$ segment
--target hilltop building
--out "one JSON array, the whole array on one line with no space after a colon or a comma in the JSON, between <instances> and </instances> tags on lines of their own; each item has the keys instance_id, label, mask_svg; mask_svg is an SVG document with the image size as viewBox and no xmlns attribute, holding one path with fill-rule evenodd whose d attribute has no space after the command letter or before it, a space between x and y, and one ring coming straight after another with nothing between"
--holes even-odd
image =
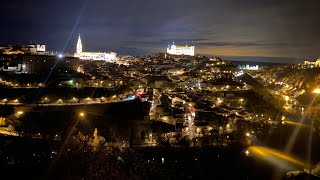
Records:
<instances>
[{"instance_id":1,"label":"hilltop building","mask_svg":"<svg viewBox=\"0 0 320 180\"><path fill-rule=\"evenodd\" d=\"M27 54L36 55L49 55L54 53L52 52L46 52L46 45L40 44L29 44L25 45L14 45L0 46L0 51L2 54L11 55Z\"/></svg>"},{"instance_id":2,"label":"hilltop building","mask_svg":"<svg viewBox=\"0 0 320 180\"><path fill-rule=\"evenodd\" d=\"M172 44L168 46L167 51L168 54L177 55L185 55L194 56L195 54L195 46L176 46L173 40L173 43Z\"/></svg>"},{"instance_id":3,"label":"hilltop building","mask_svg":"<svg viewBox=\"0 0 320 180\"><path fill-rule=\"evenodd\" d=\"M74 57L77 57L82 60L97 60L109 62L116 62L117 58L117 54L114 52L83 52L83 48L80 35L79 35L77 44L76 49L76 53L75 51Z\"/></svg>"},{"instance_id":4,"label":"hilltop building","mask_svg":"<svg viewBox=\"0 0 320 180\"><path fill-rule=\"evenodd\" d=\"M315 61L304 61L304 65L318 67L320 67L320 58L319 58Z\"/></svg>"}]
</instances>

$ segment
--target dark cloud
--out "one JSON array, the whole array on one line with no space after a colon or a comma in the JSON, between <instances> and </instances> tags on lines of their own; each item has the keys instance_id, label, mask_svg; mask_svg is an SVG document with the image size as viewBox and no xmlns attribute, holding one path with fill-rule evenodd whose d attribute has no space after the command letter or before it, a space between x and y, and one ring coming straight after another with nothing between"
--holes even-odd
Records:
<instances>
[{"instance_id":1,"label":"dark cloud","mask_svg":"<svg viewBox=\"0 0 320 180\"><path fill-rule=\"evenodd\" d=\"M320 2L316 0L301 1L297 0L223 0L163 0L159 1L147 0L65 0L45 1L35 0L31 1L10 0L3 2L0 7L0 14L2 18L0 32L0 43L35 41L46 43L51 50L60 50L66 45L68 51L74 51L77 36L80 32L83 37L84 49L92 51L103 51L116 50L122 53L135 53L164 51L168 43L174 41L179 44L192 43L198 46L197 51L204 54L232 56L273 56L307 58L315 58L320 56L320 25L319 21L320 13ZM66 41L71 33L73 38L67 43ZM238 49L227 50L231 47Z\"/></svg>"},{"instance_id":2,"label":"dark cloud","mask_svg":"<svg viewBox=\"0 0 320 180\"><path fill-rule=\"evenodd\" d=\"M296 46L310 46L310 44L302 44L294 43L296 44L284 43L265 43L247 42L207 42L203 43L199 42L201 43L197 43L197 45L204 46L237 46L254 47L252 46L261 47L278 47L278 45L281 49L281 47Z\"/></svg>"},{"instance_id":3,"label":"dark cloud","mask_svg":"<svg viewBox=\"0 0 320 180\"><path fill-rule=\"evenodd\" d=\"M124 55L128 54L133 55L145 55L150 54L150 51L146 50L146 49L131 47L120 47L117 49L115 50L120 54Z\"/></svg>"}]
</instances>

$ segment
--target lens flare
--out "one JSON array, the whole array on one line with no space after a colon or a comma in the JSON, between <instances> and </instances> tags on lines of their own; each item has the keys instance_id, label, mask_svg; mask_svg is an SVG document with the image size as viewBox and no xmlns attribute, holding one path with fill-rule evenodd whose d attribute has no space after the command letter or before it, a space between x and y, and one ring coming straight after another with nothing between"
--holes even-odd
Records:
<instances>
[{"instance_id":1,"label":"lens flare","mask_svg":"<svg viewBox=\"0 0 320 180\"><path fill-rule=\"evenodd\" d=\"M293 146L298 134L299 134L301 127L302 126L296 126L293 132L292 133L290 138L286 145L285 150L285 152L289 153L292 149ZM306 115L304 114L301 118L299 122L301 124L303 124L304 123L306 119ZM310 107L314 104L316 97L314 96L310 104L309 103L309 107ZM312 130L311 128L310 130Z\"/></svg>"},{"instance_id":2,"label":"lens flare","mask_svg":"<svg viewBox=\"0 0 320 180\"><path fill-rule=\"evenodd\" d=\"M300 126L306 128L312 127L311 126L303 124L304 123L299 123L291 121L283 121L283 124L288 124L296 126Z\"/></svg>"},{"instance_id":3,"label":"lens flare","mask_svg":"<svg viewBox=\"0 0 320 180\"><path fill-rule=\"evenodd\" d=\"M259 146L250 146L248 149L249 153L260 158L269 162L279 167L280 168L288 170L298 169L302 169L306 168L310 169L311 165L300 160L290 155L283 152L278 151L270 148Z\"/></svg>"}]
</instances>

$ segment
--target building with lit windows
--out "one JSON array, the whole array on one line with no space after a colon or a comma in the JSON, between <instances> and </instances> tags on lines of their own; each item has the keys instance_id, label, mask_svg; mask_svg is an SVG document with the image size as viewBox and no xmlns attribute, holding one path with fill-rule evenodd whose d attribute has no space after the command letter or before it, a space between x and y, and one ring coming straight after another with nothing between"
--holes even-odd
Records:
<instances>
[{"instance_id":1,"label":"building with lit windows","mask_svg":"<svg viewBox=\"0 0 320 180\"><path fill-rule=\"evenodd\" d=\"M46 45L40 44L29 44L25 45L13 45L15 46L9 45L1 47L0 46L0 51L2 54L13 55L25 54L38 55L49 55L54 53L52 52L47 52L46 49Z\"/></svg>"},{"instance_id":2,"label":"building with lit windows","mask_svg":"<svg viewBox=\"0 0 320 180\"><path fill-rule=\"evenodd\" d=\"M83 52L83 49L80 34L77 42L76 51L74 55L74 57L77 57L82 60L97 60L109 62L116 62L117 58L117 54L114 52Z\"/></svg>"},{"instance_id":3,"label":"building with lit windows","mask_svg":"<svg viewBox=\"0 0 320 180\"><path fill-rule=\"evenodd\" d=\"M319 58L315 61L304 61L304 65L309 66L320 67L320 58Z\"/></svg>"},{"instance_id":4,"label":"building with lit windows","mask_svg":"<svg viewBox=\"0 0 320 180\"><path fill-rule=\"evenodd\" d=\"M80 63L78 58L72 57L65 57L41 55L23 55L17 66L19 70L15 72L20 73L26 73L30 74L37 73L35 74L42 73L53 70L59 72L63 72L76 71L79 69Z\"/></svg>"},{"instance_id":5,"label":"building with lit windows","mask_svg":"<svg viewBox=\"0 0 320 180\"><path fill-rule=\"evenodd\" d=\"M0 64L0 71L13 72L13 73L22 74L20 73L27 74L38 74L47 73L51 71L61 72L65 73L78 71L78 70L80 66L80 62L79 58L72 57L43 55L6 55L1 57L4 58L3 63Z\"/></svg>"},{"instance_id":6,"label":"building with lit windows","mask_svg":"<svg viewBox=\"0 0 320 180\"><path fill-rule=\"evenodd\" d=\"M167 51L168 54L177 55L185 55L194 56L195 54L195 46L176 46L173 40L173 43L172 44L168 46Z\"/></svg>"}]
</instances>

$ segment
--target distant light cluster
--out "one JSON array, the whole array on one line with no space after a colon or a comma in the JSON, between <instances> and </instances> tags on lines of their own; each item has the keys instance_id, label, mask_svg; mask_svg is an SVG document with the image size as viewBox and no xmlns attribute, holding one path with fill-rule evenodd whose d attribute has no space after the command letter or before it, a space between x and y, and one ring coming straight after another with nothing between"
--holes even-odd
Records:
<instances>
[{"instance_id":1,"label":"distant light cluster","mask_svg":"<svg viewBox=\"0 0 320 180\"><path fill-rule=\"evenodd\" d=\"M247 65L239 65L238 67L239 69L248 70L260 70L259 66L257 65L253 66Z\"/></svg>"},{"instance_id":2,"label":"distant light cluster","mask_svg":"<svg viewBox=\"0 0 320 180\"><path fill-rule=\"evenodd\" d=\"M235 75L233 76L237 77L241 76L245 73L242 71L240 71L233 74Z\"/></svg>"}]
</instances>

